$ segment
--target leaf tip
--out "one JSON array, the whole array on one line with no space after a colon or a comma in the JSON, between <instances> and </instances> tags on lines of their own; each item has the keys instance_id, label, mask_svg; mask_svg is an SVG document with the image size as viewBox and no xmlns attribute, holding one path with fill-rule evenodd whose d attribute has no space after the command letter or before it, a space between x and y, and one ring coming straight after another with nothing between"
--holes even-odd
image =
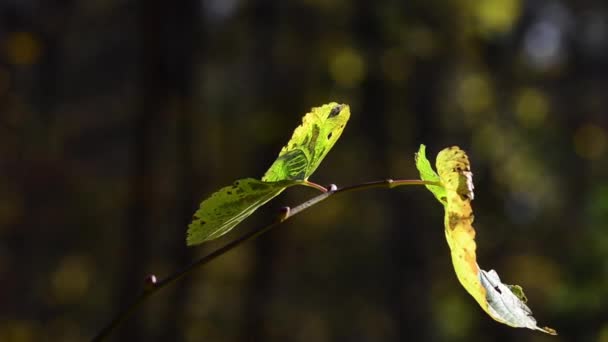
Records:
<instances>
[{"instance_id":1,"label":"leaf tip","mask_svg":"<svg viewBox=\"0 0 608 342\"><path fill-rule=\"evenodd\" d=\"M416 163L420 157L420 156L425 157L426 150L426 146L424 144L420 144L418 152L417 152L414 154L415 158Z\"/></svg>"},{"instance_id":2,"label":"leaf tip","mask_svg":"<svg viewBox=\"0 0 608 342\"><path fill-rule=\"evenodd\" d=\"M539 330L546 333L550 335L557 336L558 334L556 330L549 327L540 327Z\"/></svg>"}]
</instances>

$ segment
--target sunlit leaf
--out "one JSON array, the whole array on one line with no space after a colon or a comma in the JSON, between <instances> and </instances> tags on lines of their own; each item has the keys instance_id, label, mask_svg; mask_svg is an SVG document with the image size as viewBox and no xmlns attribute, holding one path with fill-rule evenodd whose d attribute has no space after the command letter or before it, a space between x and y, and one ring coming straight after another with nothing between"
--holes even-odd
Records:
<instances>
[{"instance_id":1,"label":"sunlit leaf","mask_svg":"<svg viewBox=\"0 0 608 342\"><path fill-rule=\"evenodd\" d=\"M306 180L316 169L339 138L350 116L350 109L348 105L333 102L322 106L314 108L303 117L301 126L297 127L288 143L281 150L278 157L263 177L262 181L299 180Z\"/></svg>"},{"instance_id":2,"label":"sunlit leaf","mask_svg":"<svg viewBox=\"0 0 608 342\"><path fill-rule=\"evenodd\" d=\"M340 136L350 116L349 106L344 104L331 103L313 109L303 117L302 124L296 128L290 141L281 151L278 157L261 180L250 178L238 180L231 186L224 187L202 202L189 226L187 236L187 245L194 245L217 238L225 234L263 205L281 193L287 187L303 183L316 169Z\"/></svg>"},{"instance_id":3,"label":"sunlit leaf","mask_svg":"<svg viewBox=\"0 0 608 342\"><path fill-rule=\"evenodd\" d=\"M187 245L194 245L220 237L229 231L260 207L279 194L288 186L294 185L298 183L292 181L270 182L263 182L259 180L251 178L236 180L233 185L225 187L214 193L208 198L201 203L200 207L194 215L194 219L189 226L187 240Z\"/></svg>"},{"instance_id":4,"label":"sunlit leaf","mask_svg":"<svg viewBox=\"0 0 608 342\"><path fill-rule=\"evenodd\" d=\"M474 200L472 175L468 158L465 152L456 146L452 146L441 151L437 156L436 165L440 180L448 194L451 190L460 197L464 199Z\"/></svg>"},{"instance_id":5,"label":"sunlit leaf","mask_svg":"<svg viewBox=\"0 0 608 342\"><path fill-rule=\"evenodd\" d=\"M425 181L440 182L439 177L432 167L426 156L426 146L421 144L419 150L415 155L415 160L416 166L420 174L421 179ZM445 189L441 186L431 185L425 185L428 190L436 197L438 201L444 205L446 205L446 193Z\"/></svg>"},{"instance_id":6,"label":"sunlit leaf","mask_svg":"<svg viewBox=\"0 0 608 342\"><path fill-rule=\"evenodd\" d=\"M493 270L487 271L481 270L480 277L482 286L486 289L486 297L488 305L488 312L496 321L515 327L524 327L529 329L538 330L553 335L557 334L554 329L546 327L538 327L535 319L532 315L532 311L525 303L527 299L521 287L517 285L506 285L502 283L497 273Z\"/></svg>"},{"instance_id":7,"label":"sunlit leaf","mask_svg":"<svg viewBox=\"0 0 608 342\"><path fill-rule=\"evenodd\" d=\"M452 260L457 277L462 285L467 291L492 318L501 323L511 326L539 330L549 334L556 335L555 330L545 327L538 327L531 311L525 303L526 298L521 287L517 285L506 285L502 283L494 269L487 272L479 268L476 259L475 231L472 225L474 218L471 203L474 197L472 175L468 158L465 152L454 146L443 150L437 156L436 165L440 181L443 185L445 190L445 212L444 221L446 238L451 251ZM417 166L420 171L422 179L432 177L428 161L424 162L424 148L422 146L417 158ZM432 189L430 189L437 198L441 200Z\"/></svg>"}]
</instances>

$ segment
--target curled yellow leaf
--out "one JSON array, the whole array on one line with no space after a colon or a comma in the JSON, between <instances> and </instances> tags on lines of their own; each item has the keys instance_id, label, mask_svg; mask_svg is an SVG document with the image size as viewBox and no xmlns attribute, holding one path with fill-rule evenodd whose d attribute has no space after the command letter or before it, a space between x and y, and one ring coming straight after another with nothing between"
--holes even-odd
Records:
<instances>
[{"instance_id":1,"label":"curled yellow leaf","mask_svg":"<svg viewBox=\"0 0 608 342\"><path fill-rule=\"evenodd\" d=\"M457 278L464 288L478 303L485 312L496 321L514 327L519 327L537 330L553 335L557 334L555 330L547 327L538 327L530 309L525 303L527 300L520 286L503 284L495 270L485 271L478 266L476 259L476 252L475 231L473 227L474 217L471 202L474 198L474 188L469 159L465 152L455 145L441 151L437 156L436 165L438 177L446 192L430 189L444 206L445 211L444 222L446 239L450 248L452 261ZM422 179L434 178L424 154L424 145L416 157L416 164L421 174Z\"/></svg>"}]
</instances>

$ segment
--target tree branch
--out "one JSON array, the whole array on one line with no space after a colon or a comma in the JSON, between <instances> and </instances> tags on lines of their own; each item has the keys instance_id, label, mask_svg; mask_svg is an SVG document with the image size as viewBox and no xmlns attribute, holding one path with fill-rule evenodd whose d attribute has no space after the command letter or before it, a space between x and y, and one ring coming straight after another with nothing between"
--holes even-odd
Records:
<instances>
[{"instance_id":1,"label":"tree branch","mask_svg":"<svg viewBox=\"0 0 608 342\"><path fill-rule=\"evenodd\" d=\"M257 237L282 223L292 217L336 194L376 188L386 188L391 189L395 187L409 185L429 185L442 186L440 183L420 180L399 180L385 179L387 180L375 181L348 186L338 189L336 185L331 184L328 189L314 183L306 181L310 187L319 189L323 193L312 198L307 201L292 208L288 207L283 207L275 221L260 228L251 231L232 241L159 281L157 281L155 275L146 276L144 287L131 304L126 307L115 316L110 323L103 328L91 341L96 342L101 341L107 337L137 309L146 299L154 294L158 291L185 276L194 270L206 264L244 243Z\"/></svg>"}]
</instances>

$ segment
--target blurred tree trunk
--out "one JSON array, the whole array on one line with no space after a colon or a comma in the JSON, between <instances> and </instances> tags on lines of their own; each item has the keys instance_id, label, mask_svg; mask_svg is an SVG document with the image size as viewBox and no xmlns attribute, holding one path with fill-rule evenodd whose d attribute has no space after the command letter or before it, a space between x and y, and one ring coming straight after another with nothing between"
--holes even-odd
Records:
<instances>
[{"instance_id":1,"label":"blurred tree trunk","mask_svg":"<svg viewBox=\"0 0 608 342\"><path fill-rule=\"evenodd\" d=\"M253 53L253 60L256 73L254 74L255 84L262 85L257 87L258 92L256 95L264 108L273 113L283 113L293 109L293 103L290 103L289 98L275 96L277 89L285 85L280 78L275 59L272 54L280 28L279 14L283 3L270 0L255 0L250 4L248 16L251 20L250 27L256 42ZM272 299L273 267L275 260L279 257L278 248L281 238L281 230L275 230L255 240L255 259L252 265L252 275L245 298L245 303L242 312L242 324L238 341L266 341L271 340L267 330L268 324L268 305ZM263 152L272 156L276 150Z\"/></svg>"},{"instance_id":2,"label":"blurred tree trunk","mask_svg":"<svg viewBox=\"0 0 608 342\"><path fill-rule=\"evenodd\" d=\"M385 220L388 224L385 243L386 259L381 276L386 287L384 303L395 327L394 336L396 341L417 340L423 341L432 340L429 331L431 319L429 309L428 297L420 294L429 288L428 262L424 257L427 246L418 225L412 225L405 222L392 222L404 208L415 208L415 204L406 198L399 197L398 201L388 199L386 212L391 213ZM370 141L375 142L376 160L380 165L376 167L381 170L390 170L391 158L395 158L390 147L395 140L410 140L406 137L392 138L390 134L395 130L387 125L400 120L390 120L390 104L397 101L391 98L391 92L381 68L381 54L367 56L368 74L362 85L361 113L376 113L386 116L384 120L373 120L365 124L370 133ZM375 15L372 3L360 2L355 15L353 31L360 45L366 51L382 51L388 48L387 43L382 41L381 23ZM433 79L430 74L422 74L419 80L414 81L416 94L412 98L421 99L412 112L418 114L417 122L423 122L433 110L433 103L427 94L432 94ZM419 127L418 132L426 137L431 133L424 127ZM396 199L399 194L388 194ZM391 336L390 331L384 336Z\"/></svg>"},{"instance_id":3,"label":"blurred tree trunk","mask_svg":"<svg viewBox=\"0 0 608 342\"><path fill-rule=\"evenodd\" d=\"M166 72L162 69L163 51L161 41L165 6L163 1L157 0L143 0L139 2L141 39L140 60L141 65L140 74L140 95L139 110L134 121L132 161L130 180L130 191L129 208L120 257L123 267L120 273L122 277L119 306L128 305L143 286L146 266L150 256L149 249L148 231L154 224L151 220L152 211L151 198L154 193L153 170L152 156L155 152L155 126L161 118L166 96L164 85L166 81ZM120 331L120 341L143 341L147 339L147 335L142 326L141 319L134 318L124 325Z\"/></svg>"},{"instance_id":4,"label":"blurred tree trunk","mask_svg":"<svg viewBox=\"0 0 608 342\"><path fill-rule=\"evenodd\" d=\"M176 175L177 216L175 233L169 235L170 243L169 257L171 269L178 269L191 262L193 255L192 250L185 245L185 237L186 227L190 222L196 206L193 188L199 188L194 173L193 150L193 115L194 75L201 75L196 73L196 57L202 48L201 29L202 10L199 0L184 0L177 6L171 7L166 15L166 25L168 25L166 57L171 75L170 90L174 104L176 127ZM167 341L176 340L178 336L182 336L183 322L188 320L177 318L187 314L186 306L191 292L192 282L191 277L186 277L175 284L171 297L168 301L170 305L164 314L165 329L162 334L161 341ZM202 107L201 103L197 103L197 107Z\"/></svg>"},{"instance_id":5,"label":"blurred tree trunk","mask_svg":"<svg viewBox=\"0 0 608 342\"><path fill-rule=\"evenodd\" d=\"M401 275L401 290L400 314L407 317L408 324L400 326L400 340L405 339L412 330L419 331L418 340L433 340L438 337L433 329L432 303L429 290L432 285L430 258L436 248L428 241L437 241L432 234L429 234L428 224L407 223L403 222L400 226L392 226L396 229L395 233L398 237L399 243L393 245L393 260L398 260L402 272L408 272L407 276ZM439 116L438 109L434 96L437 92L437 85L440 84L441 72L432 62L420 62L415 65L415 70L409 83L413 86L407 88L412 105L410 112L415 113L417 125L415 129L414 146L422 143L435 141L440 133L436 128L438 123L432 119ZM425 211L414 209L421 204L413 196L408 198L407 203L400 203L399 207L407 207L414 211L421 212ZM447 257L450 257L446 247L445 252ZM439 237L443 238L443 233L439 233ZM428 295L417 295L423 293Z\"/></svg>"},{"instance_id":6,"label":"blurred tree trunk","mask_svg":"<svg viewBox=\"0 0 608 342\"><path fill-rule=\"evenodd\" d=\"M124 261L121 305L126 305L142 286L147 262L151 257L149 249L152 242L146 239L150 228L156 225L151 219L153 209L150 200L154 190L152 155L158 152L157 128L163 124L163 113L170 112L174 114L171 119L175 120L175 145L176 167L175 172L177 227L176 233L165 235L170 239L163 244L169 248L163 252L169 261L169 269L176 269L191 262L192 252L185 246L184 234L196 205L192 189L194 185L192 145L192 102L195 70L195 50L199 38L200 1L186 0L174 5L158 0L140 1L141 59L141 94L140 111L135 121L133 168L131 178L131 203L122 257ZM181 335L182 321L174 315L185 315L191 281L186 278L175 284L169 295L168 306L164 314L153 320L164 323L160 329L160 340L174 340ZM135 319L122 330L121 340L139 341L151 335L151 329L142 330L140 320Z\"/></svg>"},{"instance_id":7,"label":"blurred tree trunk","mask_svg":"<svg viewBox=\"0 0 608 342\"><path fill-rule=\"evenodd\" d=\"M73 1L62 1L52 1L44 7L44 13L48 19L39 21L45 26L34 28L40 31L41 44L41 48L44 52L39 64L37 65L38 71L37 90L33 96L36 100L38 107L39 114L46 125L51 126L53 123L55 107L60 101L61 78L62 68L62 46L63 40L66 34L66 28L73 10Z\"/></svg>"}]
</instances>

